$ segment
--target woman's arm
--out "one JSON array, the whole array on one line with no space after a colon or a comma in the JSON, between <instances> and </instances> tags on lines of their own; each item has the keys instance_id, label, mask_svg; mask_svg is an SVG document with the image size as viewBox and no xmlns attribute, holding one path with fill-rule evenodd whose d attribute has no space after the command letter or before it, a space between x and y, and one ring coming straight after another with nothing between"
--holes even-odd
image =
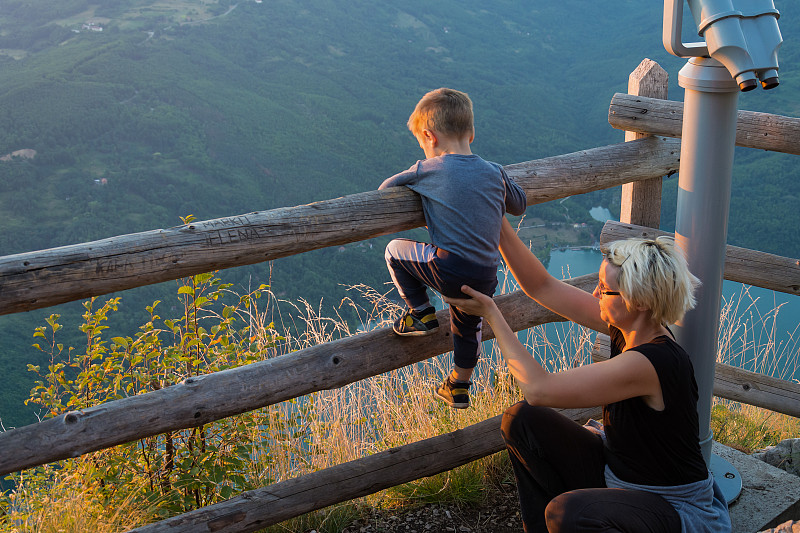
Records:
<instances>
[{"instance_id":1,"label":"woman's arm","mask_svg":"<svg viewBox=\"0 0 800 533\"><path fill-rule=\"evenodd\" d=\"M643 395L648 404L658 408L661 401L660 383L654 367L644 355L633 351L625 352L609 360L554 373L548 372L536 361L518 339L491 298L465 286L461 289L470 299L445 298L446 302L459 308L468 313L483 316L491 326L509 370L519 385L527 402L534 405L564 408L592 407Z\"/></svg>"},{"instance_id":2,"label":"woman's arm","mask_svg":"<svg viewBox=\"0 0 800 533\"><path fill-rule=\"evenodd\" d=\"M599 303L595 297L578 288L563 282L550 275L542 264L529 248L521 241L507 219L503 217L500 241L500 252L522 290L530 297L545 307L574 322L608 334L608 326L600 318Z\"/></svg>"}]
</instances>

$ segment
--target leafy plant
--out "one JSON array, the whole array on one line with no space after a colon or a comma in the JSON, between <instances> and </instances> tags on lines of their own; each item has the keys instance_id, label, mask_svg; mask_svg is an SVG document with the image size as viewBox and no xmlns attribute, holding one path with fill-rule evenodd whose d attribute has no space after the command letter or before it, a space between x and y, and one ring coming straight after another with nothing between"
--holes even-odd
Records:
<instances>
[{"instance_id":1,"label":"leafy plant","mask_svg":"<svg viewBox=\"0 0 800 533\"><path fill-rule=\"evenodd\" d=\"M158 301L147 307L149 319L133 337L104 338L108 316L118 309L120 298L111 298L98 307L95 297L84 303L85 311L80 329L86 337L85 347L66 349L56 341L61 326L55 313L46 319L47 325L36 328L34 337L42 340L34 346L50 355L50 363L46 369L32 365L28 369L40 376L27 402L41 407L46 417L168 387L194 376L247 364L265 357L268 350L281 340L256 304L267 285L237 298L231 305L223 301L231 299L230 284L225 284L211 272L181 280L177 292L184 310L181 317L163 320L157 313ZM106 502L130 501L147 506L162 516L183 512L206 505L254 487L247 475L257 458L253 445L262 426L268 423L270 412L259 410L192 428L151 437L18 474L13 479L30 490L45 489L66 473L80 478L93 498ZM17 508L16 517L29 515Z\"/></svg>"}]
</instances>

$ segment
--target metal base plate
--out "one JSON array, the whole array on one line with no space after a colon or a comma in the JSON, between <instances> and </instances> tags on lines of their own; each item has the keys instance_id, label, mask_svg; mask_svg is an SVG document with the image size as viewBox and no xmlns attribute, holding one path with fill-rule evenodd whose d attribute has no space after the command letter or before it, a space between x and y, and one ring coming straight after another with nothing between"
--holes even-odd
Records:
<instances>
[{"instance_id":1,"label":"metal base plate","mask_svg":"<svg viewBox=\"0 0 800 533\"><path fill-rule=\"evenodd\" d=\"M729 506L738 498L741 493L742 487L742 480L740 474L732 464L726 460L712 453L710 463L712 475L722 492Z\"/></svg>"}]
</instances>

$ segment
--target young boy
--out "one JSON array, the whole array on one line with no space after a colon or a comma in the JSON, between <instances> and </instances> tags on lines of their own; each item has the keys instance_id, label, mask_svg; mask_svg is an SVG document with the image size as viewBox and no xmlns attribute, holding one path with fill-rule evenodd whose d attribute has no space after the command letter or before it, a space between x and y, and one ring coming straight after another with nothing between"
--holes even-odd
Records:
<instances>
[{"instance_id":1,"label":"young boy","mask_svg":"<svg viewBox=\"0 0 800 533\"><path fill-rule=\"evenodd\" d=\"M498 248L502 217L507 211L515 215L523 215L527 205L525 192L497 164L486 161L471 152L470 145L474 138L472 102L466 93L446 88L441 88L428 93L420 100L407 123L427 157L407 170L385 180L378 189L405 185L420 195L432 244L397 238L387 245L385 256L394 284L408 307L392 326L396 334L406 336L425 335L435 332L439 325L427 294L428 286L448 297L463 297L459 287L465 284L489 296L493 295L497 285L497 270L500 258ZM450 307L450 319L453 336L454 369L434 391L435 396L455 408L468 408L470 380L480 354L481 318Z\"/></svg>"}]
</instances>

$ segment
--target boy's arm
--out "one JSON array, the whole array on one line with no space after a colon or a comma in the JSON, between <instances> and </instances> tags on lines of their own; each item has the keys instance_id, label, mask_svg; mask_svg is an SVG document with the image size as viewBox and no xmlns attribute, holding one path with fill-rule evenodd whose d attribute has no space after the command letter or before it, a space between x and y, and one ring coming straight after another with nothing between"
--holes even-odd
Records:
<instances>
[{"instance_id":1,"label":"boy's arm","mask_svg":"<svg viewBox=\"0 0 800 533\"><path fill-rule=\"evenodd\" d=\"M404 186L412 184L416 181L418 163L407 170L399 173L387 179L379 186L379 190L397 186Z\"/></svg>"},{"instance_id":2,"label":"boy's arm","mask_svg":"<svg viewBox=\"0 0 800 533\"><path fill-rule=\"evenodd\" d=\"M527 207L527 198L523 189L511 178L507 175L505 171L501 168L502 175L505 189L505 199L506 211L511 214L517 216L524 214Z\"/></svg>"}]
</instances>

